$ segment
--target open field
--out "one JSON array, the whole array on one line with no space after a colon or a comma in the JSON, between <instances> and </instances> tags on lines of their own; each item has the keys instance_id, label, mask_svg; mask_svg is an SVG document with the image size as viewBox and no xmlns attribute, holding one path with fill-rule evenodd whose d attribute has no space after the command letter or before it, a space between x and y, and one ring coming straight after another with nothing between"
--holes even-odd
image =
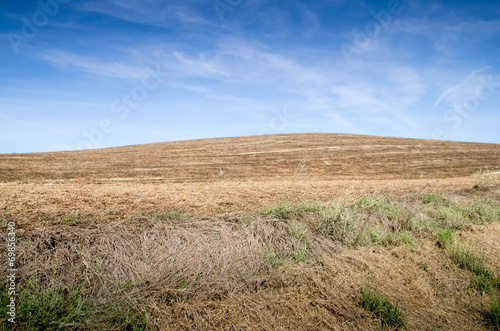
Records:
<instances>
[{"instance_id":1,"label":"open field","mask_svg":"<svg viewBox=\"0 0 500 331\"><path fill-rule=\"evenodd\" d=\"M500 167L500 145L434 141L337 134L297 134L184 141L76 152L0 155L0 226L3 243L7 239L8 224L15 224L17 276L17 329L146 330L360 330L395 329L428 330L487 330L500 328L500 191L498 170L480 171ZM0 319L3 329L13 329L6 316L7 293L2 285ZM0 253L4 262L8 250L2 244Z\"/></svg>"},{"instance_id":2,"label":"open field","mask_svg":"<svg viewBox=\"0 0 500 331\"><path fill-rule=\"evenodd\" d=\"M218 181L222 179L236 181L289 179L298 176L309 176L325 180L336 179L417 179L454 178L468 176L477 172L480 167L497 167L500 156L500 144L464 143L341 134L295 134L195 140L76 152L0 155L0 182L19 181L31 182L36 181L70 179L86 179L93 182L126 181L142 180L158 182L178 182L182 183Z\"/></svg>"}]
</instances>

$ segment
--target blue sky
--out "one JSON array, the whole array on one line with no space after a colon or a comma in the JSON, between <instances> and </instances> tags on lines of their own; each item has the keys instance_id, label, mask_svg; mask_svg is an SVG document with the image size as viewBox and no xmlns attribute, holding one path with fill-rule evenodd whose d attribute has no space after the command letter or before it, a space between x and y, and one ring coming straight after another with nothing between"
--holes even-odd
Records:
<instances>
[{"instance_id":1,"label":"blue sky","mask_svg":"<svg viewBox=\"0 0 500 331\"><path fill-rule=\"evenodd\" d=\"M184 0L180 1L130 0L69 1L61 0L21 1L1 2L0 46L0 153L57 151L117 146L198 138L301 132L330 132L500 143L500 3L493 1L348 1Z\"/></svg>"}]
</instances>

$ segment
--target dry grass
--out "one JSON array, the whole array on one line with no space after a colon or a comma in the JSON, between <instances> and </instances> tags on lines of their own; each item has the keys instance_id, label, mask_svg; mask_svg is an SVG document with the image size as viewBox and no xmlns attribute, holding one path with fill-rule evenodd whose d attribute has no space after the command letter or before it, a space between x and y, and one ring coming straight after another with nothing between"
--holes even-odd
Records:
<instances>
[{"instance_id":1,"label":"dry grass","mask_svg":"<svg viewBox=\"0 0 500 331\"><path fill-rule=\"evenodd\" d=\"M118 222L71 223L66 225L52 221L18 237L20 286L22 290L19 323L34 329L56 328L63 325L84 329L169 329L173 330L212 329L316 330L323 329L377 329L379 315L373 315L363 308L360 291L366 284L376 287L390 302L398 302L410 329L432 328L480 330L487 328L481 308L490 301L471 285L473 275L449 258L434 242L438 229L449 229L457 214L450 213L439 225L422 226L429 220L421 217L428 211L445 204L461 212L463 235L476 235L485 225L470 225L475 222L475 216L459 208L482 200L482 192L477 196L442 196L418 195L391 197L370 195L358 200L330 202L312 201L304 202L284 201L255 213L243 214L233 218L209 216L159 218L137 215ZM332 234L344 231L344 227L332 228L326 233L319 225L327 221L336 222L345 218L353 225L344 237ZM418 210L420 220L411 227L403 228L407 221L396 214L406 212L400 205ZM355 240L374 229L390 235L393 241ZM493 212L485 216L498 221L499 200L491 200ZM409 233L415 237L413 246L398 238L398 233ZM33 313L40 306L50 313L50 325L44 312ZM500 249L498 241L489 243L494 250ZM493 239L499 233L489 231ZM4 216L4 223L13 217ZM63 312L56 307L68 307ZM486 225L492 229L497 225ZM359 244L367 247L355 248Z\"/></svg>"},{"instance_id":2,"label":"dry grass","mask_svg":"<svg viewBox=\"0 0 500 331\"><path fill-rule=\"evenodd\" d=\"M498 166L499 145L443 142L331 134L301 134L202 140L80 152L14 155L0 155L0 240L4 240L7 221L15 221L18 240L18 323L23 329L142 330L355 330L380 329L382 316L363 308L361 288L372 286L388 302L397 303L409 330L442 329L488 330L496 319L494 304L499 290L493 286L487 294L473 285L474 274L449 257L447 234L485 253L484 265L495 275L500 272L500 222L500 195L497 181L472 190L478 168ZM5 323L3 303L0 309L0 323ZM6 255L6 246L0 246L0 256ZM7 299L2 285L1 300Z\"/></svg>"},{"instance_id":3,"label":"dry grass","mask_svg":"<svg viewBox=\"0 0 500 331\"><path fill-rule=\"evenodd\" d=\"M236 181L290 179L308 177L333 180L346 179L428 179L472 176L482 168L498 167L500 156L500 144L465 143L342 134L320 134L316 133L226 138L185 141L75 152L0 155L0 182L84 179L93 182L125 181L136 180L167 183L208 182L223 180Z\"/></svg>"}]
</instances>

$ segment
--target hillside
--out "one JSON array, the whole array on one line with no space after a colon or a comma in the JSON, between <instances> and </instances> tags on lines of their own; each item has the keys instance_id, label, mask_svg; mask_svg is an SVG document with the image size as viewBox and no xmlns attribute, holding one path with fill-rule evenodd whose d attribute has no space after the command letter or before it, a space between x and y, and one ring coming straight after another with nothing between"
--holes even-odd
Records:
<instances>
[{"instance_id":1,"label":"hillside","mask_svg":"<svg viewBox=\"0 0 500 331\"><path fill-rule=\"evenodd\" d=\"M443 178L470 176L481 168L498 166L500 158L500 144L490 144L438 141L343 134L287 134L278 135L209 139L161 143L104 149L72 152L0 155L0 181L7 182L12 181L51 180L60 179L125 180L135 179L174 182L204 182L222 179L237 180L264 180L282 178L303 174L322 179L398 179Z\"/></svg>"},{"instance_id":2,"label":"hillside","mask_svg":"<svg viewBox=\"0 0 500 331\"><path fill-rule=\"evenodd\" d=\"M74 152L0 155L0 241L15 235L16 320L19 329L34 330L234 330L492 330L500 328L500 175L497 170L487 172L479 170L500 166L500 145L337 134L289 134L183 141ZM7 325L7 280L4 276L0 282L0 325ZM8 256L7 245L0 245L0 257Z\"/></svg>"}]
</instances>

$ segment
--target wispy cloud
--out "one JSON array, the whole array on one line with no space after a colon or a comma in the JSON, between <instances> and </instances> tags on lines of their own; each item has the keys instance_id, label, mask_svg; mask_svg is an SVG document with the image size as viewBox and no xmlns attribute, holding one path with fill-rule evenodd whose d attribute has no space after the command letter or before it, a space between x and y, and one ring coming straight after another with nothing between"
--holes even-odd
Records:
<instances>
[{"instance_id":1,"label":"wispy cloud","mask_svg":"<svg viewBox=\"0 0 500 331\"><path fill-rule=\"evenodd\" d=\"M207 26L216 26L215 22L200 15L200 12L195 9L204 6L204 2L187 0L180 3L168 2L156 0L148 0L144 1L132 0L125 1L119 0L106 0L102 1L89 1L78 4L78 8L85 11L94 12L111 16L127 21L142 24L161 27L172 27L179 23L188 25Z\"/></svg>"},{"instance_id":2,"label":"wispy cloud","mask_svg":"<svg viewBox=\"0 0 500 331\"><path fill-rule=\"evenodd\" d=\"M147 72L146 68L134 66L117 61L109 62L104 62L95 57L78 55L70 52L57 50L45 50L37 55L38 58L62 70L72 69L87 72L95 75L134 80L142 78Z\"/></svg>"},{"instance_id":3,"label":"wispy cloud","mask_svg":"<svg viewBox=\"0 0 500 331\"><path fill-rule=\"evenodd\" d=\"M458 84L448 89L439 95L437 99L433 105L433 108L437 107L443 100L447 100L449 102L455 102L458 94L462 96L466 93L471 93L474 91L470 91L471 87L471 83L472 79L476 78L478 74L486 70L491 68L493 66L487 66L480 69L473 71L468 75ZM472 86L473 88L477 86Z\"/></svg>"},{"instance_id":4,"label":"wispy cloud","mask_svg":"<svg viewBox=\"0 0 500 331\"><path fill-rule=\"evenodd\" d=\"M430 138L429 127L434 127L443 115L435 109L452 104L475 88L476 77L491 73L496 83L498 76L500 28L499 9L493 4L460 4L437 1L426 3L411 0L404 2L404 9L347 63L339 46L344 40L353 41L355 28L365 29L367 23L375 20L370 12L384 9L387 3L359 0L278 2L246 0L226 13L225 20L221 22L211 0L162 1L158 0L95 0L70 3L35 36L18 56L11 51L1 53L0 91L5 95L2 122L17 126L20 132L29 132L29 127L16 120L45 113L52 118L79 123L57 139L81 140L70 135L90 129L85 126L115 115L109 106L116 100L129 95L153 69L159 68L165 79L119 126L136 131L134 137L153 137L166 122L172 128L171 139L180 138L220 135L219 127L234 134L256 127L276 109L285 106L298 118L287 128L287 132L327 130L346 132L386 134ZM22 17L32 17L33 5L18 4L21 10L9 13L0 35L5 36L11 31L20 31ZM492 98L481 103L481 113L473 118L479 122L496 115L496 98L492 92ZM130 135L120 135L118 129L106 144L134 143ZM488 137L499 135L492 128ZM206 127L207 120L219 125ZM172 119L184 125L171 125ZM39 127L36 135L43 135Z\"/></svg>"}]
</instances>

